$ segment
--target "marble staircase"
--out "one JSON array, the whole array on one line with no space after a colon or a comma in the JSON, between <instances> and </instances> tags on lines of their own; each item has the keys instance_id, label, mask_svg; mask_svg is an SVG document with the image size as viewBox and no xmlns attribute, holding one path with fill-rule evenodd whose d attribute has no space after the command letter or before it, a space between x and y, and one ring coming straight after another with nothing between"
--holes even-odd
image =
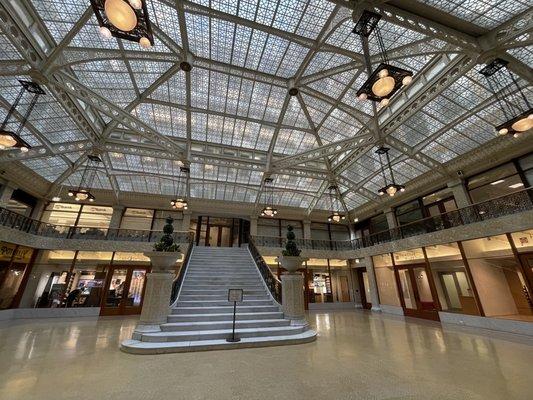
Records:
<instances>
[{"instance_id":1,"label":"marble staircase","mask_svg":"<svg viewBox=\"0 0 533 400\"><path fill-rule=\"evenodd\" d=\"M189 262L180 292L166 323L160 325L160 330L148 332L136 332L132 339L122 343L122 350L132 353L146 354L270 346L303 343L315 340L317 334L307 326L291 325L291 321L284 318L280 305L271 296L247 248L194 247ZM230 287L244 289L244 301L237 304L236 325L236 336L241 338L241 342L233 343L225 341L232 334L233 303L226 301Z\"/></svg>"}]
</instances>

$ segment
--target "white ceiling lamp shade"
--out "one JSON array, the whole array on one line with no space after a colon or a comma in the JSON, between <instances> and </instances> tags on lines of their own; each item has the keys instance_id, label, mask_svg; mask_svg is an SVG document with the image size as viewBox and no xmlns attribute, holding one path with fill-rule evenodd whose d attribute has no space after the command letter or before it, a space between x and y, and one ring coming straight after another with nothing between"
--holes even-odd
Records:
<instances>
[{"instance_id":1,"label":"white ceiling lamp shade","mask_svg":"<svg viewBox=\"0 0 533 400\"><path fill-rule=\"evenodd\" d=\"M489 87L496 97L499 106L505 117L506 121L496 126L495 129L499 135L510 135L517 137L533 128L533 110L524 92L512 72L507 68L508 62L500 58L496 58L479 71L487 80Z\"/></svg>"},{"instance_id":2,"label":"white ceiling lamp shade","mask_svg":"<svg viewBox=\"0 0 533 400\"><path fill-rule=\"evenodd\" d=\"M412 81L412 72L390 64L378 24L382 15L364 9L352 32L358 34L361 38L365 61L367 68L368 78L356 93L359 100L363 101L368 99L377 102L383 107L387 106L394 94L404 86L409 85ZM382 61L375 70L372 70L368 38L374 31L379 47L379 53Z\"/></svg>"},{"instance_id":3,"label":"white ceiling lamp shade","mask_svg":"<svg viewBox=\"0 0 533 400\"><path fill-rule=\"evenodd\" d=\"M99 24L99 32L102 37L107 39L114 37L139 43L141 47L146 49L151 48L154 44L154 39L147 8L147 0L91 0L92 7Z\"/></svg>"},{"instance_id":4,"label":"white ceiling lamp shade","mask_svg":"<svg viewBox=\"0 0 533 400\"><path fill-rule=\"evenodd\" d=\"M37 83L23 80L18 80L21 88L15 100L8 111L0 127L0 150L5 150L18 149L22 152L28 152L31 146L21 137L22 131L36 104L40 95L46 94L42 88ZM16 111L20 101L26 92L33 95L25 112L20 119L18 127L16 131L7 130L7 128L11 118Z\"/></svg>"},{"instance_id":5,"label":"white ceiling lamp shade","mask_svg":"<svg viewBox=\"0 0 533 400\"><path fill-rule=\"evenodd\" d=\"M333 184L328 187L329 192L330 204L330 214L328 217L328 222L340 223L346 219L346 216L338 211L339 208L338 205L339 202L337 196L338 187Z\"/></svg>"},{"instance_id":6,"label":"white ceiling lamp shade","mask_svg":"<svg viewBox=\"0 0 533 400\"><path fill-rule=\"evenodd\" d=\"M274 206L273 201L274 194L273 179L269 177L264 179L265 193L266 197L267 197L266 201L267 205L262 209L260 215L265 217L269 217L273 218L278 214L278 210Z\"/></svg>"},{"instance_id":7,"label":"white ceiling lamp shade","mask_svg":"<svg viewBox=\"0 0 533 400\"><path fill-rule=\"evenodd\" d=\"M176 190L176 196L170 202L171 208L182 211L187 210L189 206L186 195L180 195L183 186L186 193L188 193L189 181L190 168L185 166L181 166Z\"/></svg>"},{"instance_id":8,"label":"white ceiling lamp shade","mask_svg":"<svg viewBox=\"0 0 533 400\"><path fill-rule=\"evenodd\" d=\"M382 196L386 194L391 197L395 196L399 192L405 192L405 186L395 183L394 175L390 160L389 153L389 148L382 146L376 150L376 154L378 154L380 165L381 170L384 181L384 187L378 190L378 195ZM387 178L385 168L382 159L382 155L384 155L386 159L387 164L387 168L390 174L391 181L389 184Z\"/></svg>"},{"instance_id":9,"label":"white ceiling lamp shade","mask_svg":"<svg viewBox=\"0 0 533 400\"><path fill-rule=\"evenodd\" d=\"M99 165L102 161L98 155L88 155L88 159L81 177L80 183L77 189L72 189L68 191L68 196L73 197L76 202L84 201L95 202L95 197L90 191L94 184Z\"/></svg>"}]
</instances>

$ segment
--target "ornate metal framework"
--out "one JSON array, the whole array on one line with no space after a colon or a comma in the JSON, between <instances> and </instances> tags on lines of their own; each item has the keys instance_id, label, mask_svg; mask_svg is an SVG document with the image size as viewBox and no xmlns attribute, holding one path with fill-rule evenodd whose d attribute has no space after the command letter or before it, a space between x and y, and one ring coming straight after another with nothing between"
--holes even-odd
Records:
<instances>
[{"instance_id":1,"label":"ornate metal framework","mask_svg":"<svg viewBox=\"0 0 533 400\"><path fill-rule=\"evenodd\" d=\"M189 1L153 0L153 32L157 39L151 52L114 40L101 42L91 18L92 8L75 4L68 13L52 12L34 3L24 2L16 9L7 3L0 5L0 41L8 57L0 61L0 106L8 110L15 95L10 82L27 73L45 85L52 101L40 107L26 125L32 147L27 153L4 152L0 157L5 169L27 167L48 181L53 194L61 184L74 185L85 158L95 148L102 152L101 188L115 193L139 190L149 193L151 185L168 179L161 166L168 166L176 160L191 164L191 197L250 203L256 207L264 189L263 178L275 172L279 204L306 209L308 213L317 208L327 210L327 189L333 180L337 185L343 210L375 208L380 169L372 148L379 142L395 150L390 162L396 177L415 189L445 181L459 167L497 148L501 153L509 144L486 134L484 127L496 125L496 100L471 71L480 54L494 54L510 61L509 69L522 79L517 81L521 88L531 83L531 72L521 49L527 44L523 36L533 28L532 12L522 0L518 0L511 19L494 22L479 39L451 27L381 2L372 9L381 15L380 27L389 58L398 66L414 70L413 84L397 94L394 105L376 112L357 100L356 88L365 80L365 56L353 41L351 9L356 3L332 0L309 6L304 13L287 5L289 18L280 30L276 13L260 21L242 16L234 2L223 2L215 9ZM50 0L56 11L66 8L67 0ZM368 54L372 63L379 64L380 54ZM21 21L38 21L30 31ZM179 66L185 61L193 68L189 73ZM466 91L476 94L474 101L461 95ZM241 54L254 54L255 59L239 58ZM131 171L132 176L117 175L121 171ZM265 11L259 8L254 13L260 17ZM517 139L526 148L532 143ZM248 39L241 34L246 30L251 33ZM211 36L209 45L200 40Z\"/></svg>"}]
</instances>

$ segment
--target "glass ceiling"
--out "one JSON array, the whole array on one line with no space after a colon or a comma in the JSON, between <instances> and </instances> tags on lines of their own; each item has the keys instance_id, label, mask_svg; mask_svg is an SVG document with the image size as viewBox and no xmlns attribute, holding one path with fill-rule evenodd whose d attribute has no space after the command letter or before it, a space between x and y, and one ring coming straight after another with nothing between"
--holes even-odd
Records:
<instances>
[{"instance_id":1,"label":"glass ceiling","mask_svg":"<svg viewBox=\"0 0 533 400\"><path fill-rule=\"evenodd\" d=\"M146 0L155 35L155 46L147 50L124 40L101 38L88 0L29 0L18 11L41 21L45 37L31 43L51 60L50 77L61 82L68 75L91 92L150 127L158 137L190 153L189 197L261 204L267 200L261 185L265 172L274 179L275 206L329 209L329 196L324 192L326 172L337 179L344 204L349 211L375 199L383 181L374 147L347 163L343 163L357 146L324 156L319 148L357 138L373 126L374 111L370 102L357 100L357 90L367 78L360 38L353 34L351 10L330 0L202 0L182 1L183 15L178 12L175 0ZM389 134L393 148L390 153L396 180L408 188L410 182L433 169L416 154L441 165L495 139L493 126L504 119L476 66L460 77L451 80L441 92ZM99 189L171 195L187 189L177 179L183 159L173 156L167 148L121 123L120 114L110 118L97 104L85 100L76 102L97 133L98 146L110 145L94 184ZM80 122L46 86L47 95L41 97L21 135L32 147L48 151L31 153L20 162L51 183L78 186L84 164L70 175L64 174L84 153L77 148L57 145L95 141L81 130ZM411 93L420 97L443 72L434 68L444 57L447 64L459 59L464 50L437 34L385 18L379 24L390 63L414 72L413 91L403 91L391 101L391 116L378 108L380 122L391 121ZM530 2L485 0L467 1L417 0L488 31L530 8ZM0 74L0 118L4 118L19 90L17 79L30 79L26 75ZM512 39L506 51L526 66L533 64L533 51L528 33ZM0 65L25 61L3 32L0 36ZM305 152L312 154L308 163L296 163L282 170L266 170L269 165ZM187 49L192 56L193 68L189 75L177 68ZM381 61L376 36L369 38L370 55L374 66ZM300 95L289 97L288 88L295 83ZM31 99L23 97L19 109L22 114Z\"/></svg>"}]
</instances>

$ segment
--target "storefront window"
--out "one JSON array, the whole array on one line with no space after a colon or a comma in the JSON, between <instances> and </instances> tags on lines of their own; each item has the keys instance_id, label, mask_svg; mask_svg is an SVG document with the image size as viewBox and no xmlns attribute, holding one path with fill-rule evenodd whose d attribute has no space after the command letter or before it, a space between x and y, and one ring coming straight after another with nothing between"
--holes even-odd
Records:
<instances>
[{"instance_id":1,"label":"storefront window","mask_svg":"<svg viewBox=\"0 0 533 400\"><path fill-rule=\"evenodd\" d=\"M280 236L279 223L279 219L258 218L258 236L278 237Z\"/></svg>"},{"instance_id":2,"label":"storefront window","mask_svg":"<svg viewBox=\"0 0 533 400\"><path fill-rule=\"evenodd\" d=\"M41 221L55 225L75 226L81 207L79 204L57 203L54 202L49 204L46 209L43 213Z\"/></svg>"},{"instance_id":3,"label":"storefront window","mask_svg":"<svg viewBox=\"0 0 533 400\"><path fill-rule=\"evenodd\" d=\"M312 222L311 225L311 238L317 240L330 240L330 238L328 229L328 225L325 223L320 223Z\"/></svg>"},{"instance_id":4,"label":"storefront window","mask_svg":"<svg viewBox=\"0 0 533 400\"><path fill-rule=\"evenodd\" d=\"M399 226L405 225L424 218L420 203L417 199L398 207L395 210L396 218Z\"/></svg>"},{"instance_id":5,"label":"storefront window","mask_svg":"<svg viewBox=\"0 0 533 400\"><path fill-rule=\"evenodd\" d=\"M425 263L425 259L423 251L421 248L414 249L403 251L393 253L394 261L395 265L408 265L421 263Z\"/></svg>"},{"instance_id":6,"label":"storefront window","mask_svg":"<svg viewBox=\"0 0 533 400\"><path fill-rule=\"evenodd\" d=\"M509 241L505 235L499 235L490 237L463 242L465 254L486 316L491 317L533 321L533 306L531 294L528 290L525 277L513 254Z\"/></svg>"},{"instance_id":7,"label":"storefront window","mask_svg":"<svg viewBox=\"0 0 533 400\"><path fill-rule=\"evenodd\" d=\"M400 300L398 294L393 265L391 256L389 253L372 257L378 290L380 300L380 304L396 306L401 306Z\"/></svg>"},{"instance_id":8,"label":"storefront window","mask_svg":"<svg viewBox=\"0 0 533 400\"><path fill-rule=\"evenodd\" d=\"M385 214L380 214L369 219L369 229L371 234L385 231L389 230L389 227L387 219Z\"/></svg>"},{"instance_id":9,"label":"storefront window","mask_svg":"<svg viewBox=\"0 0 533 400\"><path fill-rule=\"evenodd\" d=\"M152 226L152 222L154 214L154 210L133 208L127 208L125 211L121 221L120 227L121 229L140 230L150 230Z\"/></svg>"},{"instance_id":10,"label":"storefront window","mask_svg":"<svg viewBox=\"0 0 533 400\"><path fill-rule=\"evenodd\" d=\"M468 189L473 203L477 203L482 202L518 191L523 190L524 188L524 184L517 172L516 168L512 163L508 163L499 167L495 168L473 177L468 180Z\"/></svg>"},{"instance_id":11,"label":"storefront window","mask_svg":"<svg viewBox=\"0 0 533 400\"><path fill-rule=\"evenodd\" d=\"M469 281L461 254L457 243L448 243L450 244L430 246L425 248L441 306L443 311L463 313L463 314L480 315L479 311L477 307L471 283Z\"/></svg>"},{"instance_id":12,"label":"storefront window","mask_svg":"<svg viewBox=\"0 0 533 400\"><path fill-rule=\"evenodd\" d=\"M106 230L109 226L109 225L113 211L112 207L96 206L88 205L84 205L82 208L77 226L95 228L95 229Z\"/></svg>"},{"instance_id":13,"label":"storefront window","mask_svg":"<svg viewBox=\"0 0 533 400\"><path fill-rule=\"evenodd\" d=\"M33 249L26 247L8 243L0 242L0 309L5 309L13 307L13 302L18 292L27 268L29 268L29 264L33 253Z\"/></svg>"}]
</instances>

